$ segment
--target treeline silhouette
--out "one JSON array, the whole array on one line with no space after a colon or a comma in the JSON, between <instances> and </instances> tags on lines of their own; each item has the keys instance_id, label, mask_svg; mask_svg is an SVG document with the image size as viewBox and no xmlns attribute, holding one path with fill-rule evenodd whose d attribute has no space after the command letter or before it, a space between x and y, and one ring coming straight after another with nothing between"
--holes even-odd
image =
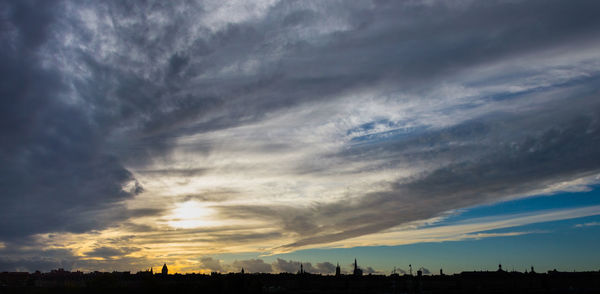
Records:
<instances>
[{"instance_id":1,"label":"treeline silhouette","mask_svg":"<svg viewBox=\"0 0 600 294\"><path fill-rule=\"evenodd\" d=\"M580 272L559 272L555 270L544 273L531 272L527 273L501 271L478 271L449 275L400 275L396 274L386 275L341 275L334 276L305 273L291 274L287 273L275 274L258 273L254 274L234 273L224 274L214 273L209 275L201 274L157 274L147 271L134 274L127 272L72 272L59 269L47 273L5 272L0 274L0 293L179 293L600 293L600 271Z\"/></svg>"}]
</instances>

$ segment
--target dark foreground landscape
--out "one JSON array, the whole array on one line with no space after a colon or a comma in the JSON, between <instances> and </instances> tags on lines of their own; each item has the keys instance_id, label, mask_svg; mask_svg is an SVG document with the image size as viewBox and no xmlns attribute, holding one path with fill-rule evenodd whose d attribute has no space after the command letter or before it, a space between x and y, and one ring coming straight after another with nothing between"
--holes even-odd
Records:
<instances>
[{"instance_id":1,"label":"dark foreground landscape","mask_svg":"<svg viewBox=\"0 0 600 294\"><path fill-rule=\"evenodd\" d=\"M0 273L0 293L600 293L600 271L588 272L566 272L550 271L546 273L528 273L499 271L467 272L451 275L412 276L408 275L373 275L357 276L351 275L329 276L309 274L242 274L238 273L205 275L199 274L181 274L165 275L142 272L135 274L124 272L105 273L101 272L88 273L54 270L48 273L25 273L21 272L7 273Z\"/></svg>"}]
</instances>

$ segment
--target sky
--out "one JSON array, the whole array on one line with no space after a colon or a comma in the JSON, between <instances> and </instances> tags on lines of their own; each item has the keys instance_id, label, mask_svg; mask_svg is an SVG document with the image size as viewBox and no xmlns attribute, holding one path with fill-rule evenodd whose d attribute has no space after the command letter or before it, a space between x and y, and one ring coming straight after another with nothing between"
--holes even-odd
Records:
<instances>
[{"instance_id":1,"label":"sky","mask_svg":"<svg viewBox=\"0 0 600 294\"><path fill-rule=\"evenodd\" d=\"M231 272L297 272L301 262L308 272L331 274L338 263L348 273L355 258L366 273L385 274L421 269L426 273L496 270L499 263L508 270L600 270L600 80L600 1L513 0L299 1L26 1L0 1L0 271L46 271L57 268L86 271L137 271L168 264L170 272L190 273Z\"/></svg>"}]
</instances>

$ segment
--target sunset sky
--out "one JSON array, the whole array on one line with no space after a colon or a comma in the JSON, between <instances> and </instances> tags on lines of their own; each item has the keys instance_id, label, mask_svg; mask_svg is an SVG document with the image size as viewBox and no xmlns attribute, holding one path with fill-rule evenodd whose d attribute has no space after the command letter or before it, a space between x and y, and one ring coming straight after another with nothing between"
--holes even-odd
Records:
<instances>
[{"instance_id":1,"label":"sunset sky","mask_svg":"<svg viewBox=\"0 0 600 294\"><path fill-rule=\"evenodd\" d=\"M422 268L426 273L495 270L500 262L508 270L600 270L600 42L600 1L488 1L466 0L347 1L209 0L205 1L0 1L0 271L46 271L57 268L87 271L142 270L167 264L172 272L274 272L297 272L301 261L308 272L331 274L337 262L347 272L355 258L366 273L388 274L395 266L399 272Z\"/></svg>"}]
</instances>

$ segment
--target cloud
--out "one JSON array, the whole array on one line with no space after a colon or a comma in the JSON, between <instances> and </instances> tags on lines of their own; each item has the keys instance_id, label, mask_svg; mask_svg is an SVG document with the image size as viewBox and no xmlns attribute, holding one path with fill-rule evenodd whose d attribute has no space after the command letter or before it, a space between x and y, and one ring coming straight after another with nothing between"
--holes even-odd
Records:
<instances>
[{"instance_id":1,"label":"cloud","mask_svg":"<svg viewBox=\"0 0 600 294\"><path fill-rule=\"evenodd\" d=\"M90 253L96 257L105 257L102 259L95 258L91 259L86 256L78 256L70 249L46 249L44 244L30 242L27 244L19 244L22 246L14 246L18 244L13 244L8 248L0 249L0 271L20 271L33 272L37 270L47 272L53 269L62 268L66 270L97 271L123 271L142 270L154 263L148 259L143 257L137 257L123 256L129 252L133 252L139 250L136 248L118 248L102 247Z\"/></svg>"},{"instance_id":2,"label":"cloud","mask_svg":"<svg viewBox=\"0 0 600 294\"><path fill-rule=\"evenodd\" d=\"M222 262L211 257L204 257L200 260L201 264L200 267L212 271L223 272L227 270L234 272L239 272L243 266L245 272L249 273L253 272L276 273L292 273L294 274L300 271L301 264L305 272L316 274L331 274L335 272L335 265L326 261L317 263L315 268L311 262L304 262L289 260L278 258L270 264L266 263L262 259L236 260L230 264L222 264Z\"/></svg>"},{"instance_id":3,"label":"cloud","mask_svg":"<svg viewBox=\"0 0 600 294\"><path fill-rule=\"evenodd\" d=\"M154 175L163 177L167 176L176 177L187 177L200 175L206 172L206 170L201 168L191 168L189 169L163 169L141 170L136 170L137 174L138 173L149 175Z\"/></svg>"},{"instance_id":4,"label":"cloud","mask_svg":"<svg viewBox=\"0 0 600 294\"><path fill-rule=\"evenodd\" d=\"M600 222L586 222L588 223L577 224L573 227L578 228L579 228L595 226L600 226Z\"/></svg>"},{"instance_id":5,"label":"cloud","mask_svg":"<svg viewBox=\"0 0 600 294\"><path fill-rule=\"evenodd\" d=\"M320 262L322 263L317 263L316 266L317 272L324 274L328 274L335 273L336 266L333 264L329 262Z\"/></svg>"},{"instance_id":6,"label":"cloud","mask_svg":"<svg viewBox=\"0 0 600 294\"><path fill-rule=\"evenodd\" d=\"M440 225L430 227L421 225L414 226L398 227L374 234L361 236L329 244L335 247L350 247L374 245L387 245L391 246L396 245L411 244L425 242L434 242L455 241L496 237L517 236L526 234L543 233L549 233L545 231L525 231L493 232L493 230L522 226L530 224L547 222L585 217L600 214L600 206L553 210L545 210L521 214L501 215L490 217L486 217L469 219L463 222Z\"/></svg>"},{"instance_id":7,"label":"cloud","mask_svg":"<svg viewBox=\"0 0 600 294\"><path fill-rule=\"evenodd\" d=\"M248 273L271 273L273 270L271 264L268 264L263 261L265 260L259 259L251 259L247 260L236 260L232 263L232 267L238 269L236 268L242 269L240 268L244 268L244 271Z\"/></svg>"},{"instance_id":8,"label":"cloud","mask_svg":"<svg viewBox=\"0 0 600 294\"><path fill-rule=\"evenodd\" d=\"M408 271L400 268L399 267L395 267L397 273L404 275L408 274Z\"/></svg>"},{"instance_id":9,"label":"cloud","mask_svg":"<svg viewBox=\"0 0 600 294\"><path fill-rule=\"evenodd\" d=\"M21 259L17 259L13 258L9 259L5 258L0 258L0 267L5 271L10 271L33 272L38 270L45 272L55 269L60 268L71 269L73 265L71 262L44 257L31 257L33 258Z\"/></svg>"},{"instance_id":10,"label":"cloud","mask_svg":"<svg viewBox=\"0 0 600 294\"><path fill-rule=\"evenodd\" d=\"M289 261L280 258L276 258L278 259L273 263L274 267L277 271L291 273L295 273L300 271L300 265L302 264L304 269L308 272L310 267L312 270L312 265L309 263L303 263L296 261L289 260Z\"/></svg>"},{"instance_id":11,"label":"cloud","mask_svg":"<svg viewBox=\"0 0 600 294\"><path fill-rule=\"evenodd\" d=\"M200 267L204 269L206 269L212 272L224 272L224 268L221 264L220 260L214 259L211 257L204 257L200 259Z\"/></svg>"},{"instance_id":12,"label":"cloud","mask_svg":"<svg viewBox=\"0 0 600 294\"><path fill-rule=\"evenodd\" d=\"M278 257L273 263L273 267L274 271L279 272L295 273L299 271L301 264L304 271L310 273L330 274L335 272L336 265L326 261L317 263L314 267L311 262L304 262L289 260L285 260Z\"/></svg>"},{"instance_id":13,"label":"cloud","mask_svg":"<svg viewBox=\"0 0 600 294\"><path fill-rule=\"evenodd\" d=\"M196 201L205 202L222 202L230 200L238 196L236 191L225 189L217 189L215 190L210 190L205 192L186 195L182 197L181 202L192 201L192 200Z\"/></svg>"},{"instance_id":14,"label":"cloud","mask_svg":"<svg viewBox=\"0 0 600 294\"><path fill-rule=\"evenodd\" d=\"M103 246L101 247L97 247L90 251L85 253L86 256L94 257L111 258L120 257L140 250L140 248L130 247L121 247L119 248Z\"/></svg>"},{"instance_id":15,"label":"cloud","mask_svg":"<svg viewBox=\"0 0 600 294\"><path fill-rule=\"evenodd\" d=\"M2 183L0 190L3 204L0 210L0 219L5 225L0 230L0 238L14 238L42 232L59 231L79 232L106 227L122 219L118 210L123 210L122 201L131 198L142 190L135 179L115 155L104 149L106 127L102 126L78 106L67 102L69 83L57 67L43 65L46 56L41 53L56 34L51 28L61 25L54 22L62 3L35 3L4 4L8 32L4 37L9 38L10 46L3 46L0 52L0 60L4 65L0 71L0 77L5 81L0 90L2 98L0 102L3 140L0 146L0 159L3 163L0 172ZM134 190L123 190L129 184L133 184Z\"/></svg>"},{"instance_id":16,"label":"cloud","mask_svg":"<svg viewBox=\"0 0 600 294\"><path fill-rule=\"evenodd\" d=\"M412 153L408 162L421 156L440 157L452 156L457 159L424 172L405 178L396 179L381 191L368 193L362 197L330 203L317 203L307 208L282 207L228 206L218 208L227 216L276 219L283 229L297 233L303 237L283 247L293 248L314 244L322 244L376 232L408 222L435 217L449 210L526 195L532 191L544 189L553 183L571 181L596 175L599 171L600 162L594 160L600 136L596 118L600 115L594 111L586 111L588 100L582 98L581 105L562 109L562 125L547 124L550 120L557 121L556 113L538 114L534 117L506 114L482 118L448 128L431 131L414 138L404 136L397 139L373 143L356 152L349 150L349 158L359 153L362 160L370 158L370 150L377 150L373 157L388 156L403 161L407 151L425 149L427 154ZM466 141L465 148L445 148L446 143ZM515 136L514 129L520 126L520 134ZM490 137L505 138L501 140L489 141ZM532 128L524 127L525 122Z\"/></svg>"}]
</instances>

